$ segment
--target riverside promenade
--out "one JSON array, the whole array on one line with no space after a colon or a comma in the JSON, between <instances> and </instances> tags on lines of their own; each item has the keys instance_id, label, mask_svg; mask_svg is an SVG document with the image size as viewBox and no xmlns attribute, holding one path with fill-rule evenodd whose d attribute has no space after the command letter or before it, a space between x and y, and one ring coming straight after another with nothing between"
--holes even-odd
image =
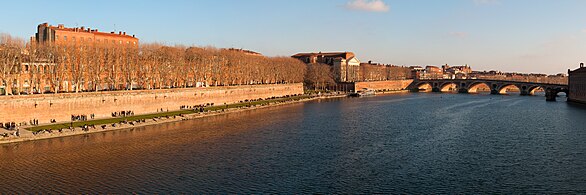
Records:
<instances>
[{"instance_id":1,"label":"riverside promenade","mask_svg":"<svg viewBox=\"0 0 586 195\"><path fill-rule=\"evenodd\" d=\"M330 93L332 94L314 95L305 95L291 96L254 101L241 102L233 104L214 106L200 107L202 110L189 109L175 110L167 112L152 113L148 114L125 117L103 118L93 120L35 126L21 126L16 130L12 130L0 129L0 135L7 135L5 136L0 136L0 144L5 144L29 141L55 138L93 133L126 129L172 122L176 122L186 120L191 120L199 118L256 109L321 99L347 97L346 93ZM18 137L15 132L18 132Z\"/></svg>"},{"instance_id":2,"label":"riverside promenade","mask_svg":"<svg viewBox=\"0 0 586 195\"><path fill-rule=\"evenodd\" d=\"M208 103L218 105L237 103L241 101L303 94L303 83L292 83L290 84L274 84L227 86L196 88L180 88L145 90L133 90L113 91L70 93L0 96L0 107L2 111L0 115L0 123L13 123L22 125L29 124L33 121L37 121L39 125L54 123L70 122L74 117L83 116L80 120L95 118L106 118L111 117L113 113L124 111L131 111L136 115L140 115L169 110L179 109L183 105L199 105Z\"/></svg>"}]
</instances>

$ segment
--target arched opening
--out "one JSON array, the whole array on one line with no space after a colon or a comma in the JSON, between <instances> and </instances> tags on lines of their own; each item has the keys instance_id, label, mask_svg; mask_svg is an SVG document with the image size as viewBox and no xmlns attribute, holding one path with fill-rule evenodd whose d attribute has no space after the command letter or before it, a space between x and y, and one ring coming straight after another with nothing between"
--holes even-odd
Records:
<instances>
[{"instance_id":1,"label":"arched opening","mask_svg":"<svg viewBox=\"0 0 586 195\"><path fill-rule=\"evenodd\" d=\"M440 91L442 92L453 93L457 93L458 91L459 86L455 83L446 83L442 85L441 84Z\"/></svg>"},{"instance_id":2,"label":"arched opening","mask_svg":"<svg viewBox=\"0 0 586 195\"><path fill-rule=\"evenodd\" d=\"M433 88L431 84L429 83L422 83L417 86L418 91L423 92L431 92Z\"/></svg>"},{"instance_id":3,"label":"arched opening","mask_svg":"<svg viewBox=\"0 0 586 195\"><path fill-rule=\"evenodd\" d=\"M499 94L508 95L516 95L520 94L521 91L519 87L515 85L511 84L507 85L502 86L499 90L498 89Z\"/></svg>"},{"instance_id":4,"label":"arched opening","mask_svg":"<svg viewBox=\"0 0 586 195\"><path fill-rule=\"evenodd\" d=\"M563 100L567 100L567 89L559 88L546 88L545 91L545 96L547 101L555 101L559 98L561 98Z\"/></svg>"},{"instance_id":5,"label":"arched opening","mask_svg":"<svg viewBox=\"0 0 586 195\"><path fill-rule=\"evenodd\" d=\"M474 83L471 85L470 86L468 90L469 93L490 93L491 91L491 89L489 85L481 82L482 83Z\"/></svg>"},{"instance_id":6,"label":"arched opening","mask_svg":"<svg viewBox=\"0 0 586 195\"><path fill-rule=\"evenodd\" d=\"M530 87L528 90L529 95L545 96L545 89L543 87L539 86L532 86L534 87Z\"/></svg>"}]
</instances>

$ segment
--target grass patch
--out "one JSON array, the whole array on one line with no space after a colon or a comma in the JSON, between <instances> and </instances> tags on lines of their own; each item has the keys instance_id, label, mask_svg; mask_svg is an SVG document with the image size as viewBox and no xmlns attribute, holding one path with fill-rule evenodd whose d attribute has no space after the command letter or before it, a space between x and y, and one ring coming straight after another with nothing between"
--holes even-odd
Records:
<instances>
[{"instance_id":1,"label":"grass patch","mask_svg":"<svg viewBox=\"0 0 586 195\"><path fill-rule=\"evenodd\" d=\"M92 125L102 125L115 123L119 123L123 121L133 121L145 119L151 119L161 117L169 117L178 116L182 114L189 114L198 113L200 110L176 110L174 111L155 113L140 115L102 119L84 121L80 121L65 123L61 123L45 125L30 127L26 129L30 131L36 132L47 129L57 130L58 129L66 129L72 127L81 127L85 125L91 126ZM210 106L204 108L204 112L219 111L219 110L235 108L248 107L260 105L267 105L273 103L291 101L295 101L310 98L310 95L303 95L299 96L294 96L279 98L256 101L250 101L232 104Z\"/></svg>"}]
</instances>

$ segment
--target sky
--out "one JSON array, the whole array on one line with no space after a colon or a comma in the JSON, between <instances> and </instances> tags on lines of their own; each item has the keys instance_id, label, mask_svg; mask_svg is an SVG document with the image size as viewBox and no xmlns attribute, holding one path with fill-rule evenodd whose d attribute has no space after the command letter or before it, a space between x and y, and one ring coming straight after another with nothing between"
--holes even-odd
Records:
<instances>
[{"instance_id":1,"label":"sky","mask_svg":"<svg viewBox=\"0 0 586 195\"><path fill-rule=\"evenodd\" d=\"M256 51L268 56L289 56L299 52L352 51L360 60L399 65L469 65L476 70L497 70L509 72L538 73L554 74L577 68L580 62L586 61L586 0L580 0L288 0L177 0L155 1L132 0L118 1L89 1L77 0L45 1L20 0L16 1L4 1L0 7L0 32L24 38L33 36L38 24L46 22L54 25L63 24L70 27L83 26L102 31L125 31L129 34L134 34L143 42L157 42L171 45L178 44L186 45L242 48Z\"/></svg>"}]
</instances>

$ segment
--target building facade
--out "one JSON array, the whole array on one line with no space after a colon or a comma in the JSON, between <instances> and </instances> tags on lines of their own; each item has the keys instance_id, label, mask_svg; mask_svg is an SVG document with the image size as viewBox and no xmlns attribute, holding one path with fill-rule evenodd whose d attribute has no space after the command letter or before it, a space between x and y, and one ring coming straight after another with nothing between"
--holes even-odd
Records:
<instances>
[{"instance_id":1,"label":"building facade","mask_svg":"<svg viewBox=\"0 0 586 195\"><path fill-rule=\"evenodd\" d=\"M316 63L320 63L329 65L333 67L334 79L338 82L354 82L360 80L360 61L355 57L354 53L350 52L326 52L324 53L320 52L318 53L299 53L292 56L294 58L298 59L303 62L309 64Z\"/></svg>"},{"instance_id":2,"label":"building facade","mask_svg":"<svg viewBox=\"0 0 586 195\"><path fill-rule=\"evenodd\" d=\"M47 23L44 23L37 26L37 31L31 39L31 43L27 46L19 51L19 59L3 70L5 75L0 83L0 95L6 95L10 94L15 95L37 93L46 93L50 91L65 92L81 91L88 90L92 84L91 78L91 74L88 74L89 70L95 70L98 63L98 59L88 59L89 53L84 53L84 51L91 51L84 48L86 47L105 48L110 48L109 51L116 52L117 55L109 55L110 62L114 61L114 58L121 59L125 55L135 54L138 48L139 39L132 35L128 35L124 32L115 33L113 32L108 33L100 32L96 29L92 29L83 27L77 28L68 28L63 25L52 26ZM121 70L122 63L116 67L112 67L112 73L111 77L122 78ZM51 49L51 52L58 53L60 57L54 57L58 55L48 55L40 54L38 48ZM98 75L104 78L108 76L106 71L102 71ZM52 89L51 86L59 86L58 89ZM103 85L96 88L105 89ZM107 63L102 60L101 64ZM96 52L98 50L90 50Z\"/></svg>"},{"instance_id":3,"label":"building facade","mask_svg":"<svg viewBox=\"0 0 586 195\"><path fill-rule=\"evenodd\" d=\"M581 63L579 68L575 70L572 71L568 70L569 77L569 81L568 82L569 88L568 101L582 103L586 104L586 68L583 63Z\"/></svg>"},{"instance_id":4,"label":"building facade","mask_svg":"<svg viewBox=\"0 0 586 195\"><path fill-rule=\"evenodd\" d=\"M37 31L35 34L34 40L38 43L45 43L68 44L111 44L133 46L138 47L139 41L140 40L133 35L127 35L126 32L109 32L111 33L97 31L99 29L94 29L82 27L78 28L68 28L61 24L57 26L53 26L46 23L38 24Z\"/></svg>"}]
</instances>

